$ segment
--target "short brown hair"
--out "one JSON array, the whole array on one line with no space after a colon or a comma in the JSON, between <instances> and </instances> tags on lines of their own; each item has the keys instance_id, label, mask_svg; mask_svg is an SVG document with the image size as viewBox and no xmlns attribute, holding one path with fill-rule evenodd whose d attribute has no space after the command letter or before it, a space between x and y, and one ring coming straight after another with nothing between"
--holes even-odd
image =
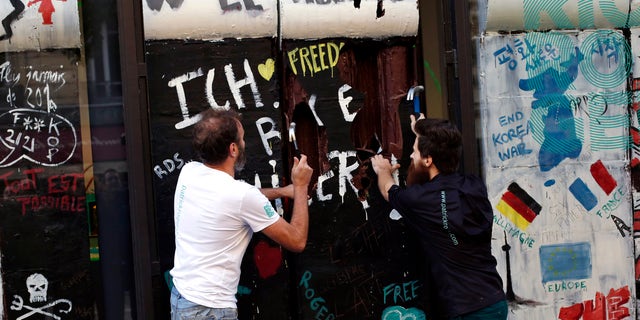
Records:
<instances>
[{"instance_id":1,"label":"short brown hair","mask_svg":"<svg viewBox=\"0 0 640 320\"><path fill-rule=\"evenodd\" d=\"M221 164L229 155L229 145L232 143L240 143L238 126L240 119L240 115L236 112L232 110L218 109L208 109L200 114L202 118L194 125L193 132L193 140L192 144L198 158L208 164Z\"/></svg>"},{"instance_id":2,"label":"short brown hair","mask_svg":"<svg viewBox=\"0 0 640 320\"><path fill-rule=\"evenodd\" d=\"M420 119L415 124L414 128L417 135L418 143L418 147L421 157L431 156L433 163L440 172L445 173L452 173L458 170L462 149L462 137L460 132L455 125L444 119Z\"/></svg>"}]
</instances>

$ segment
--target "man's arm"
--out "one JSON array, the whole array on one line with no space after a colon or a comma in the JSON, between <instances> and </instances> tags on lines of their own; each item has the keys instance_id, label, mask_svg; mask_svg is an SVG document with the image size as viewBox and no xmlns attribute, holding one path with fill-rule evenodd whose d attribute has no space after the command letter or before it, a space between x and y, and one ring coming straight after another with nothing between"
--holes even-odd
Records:
<instances>
[{"instance_id":1,"label":"man's arm","mask_svg":"<svg viewBox=\"0 0 640 320\"><path fill-rule=\"evenodd\" d=\"M303 251L306 246L308 231L309 220L308 215L308 188L313 170L307 163L307 157L303 154L299 160L295 157L292 172L292 181L291 188L293 192L293 211L291 221L288 222L282 218L262 231L264 234L290 251L297 252Z\"/></svg>"},{"instance_id":2,"label":"man's arm","mask_svg":"<svg viewBox=\"0 0 640 320\"><path fill-rule=\"evenodd\" d=\"M284 187L274 188L261 188L260 190L262 194L266 196L269 200L273 200L279 198L293 198L294 196L294 188L292 183Z\"/></svg>"},{"instance_id":3,"label":"man's arm","mask_svg":"<svg viewBox=\"0 0 640 320\"><path fill-rule=\"evenodd\" d=\"M376 155L370 159L374 170L378 177L378 187L384 199L388 201L389 197L388 191L395 183L393 178L392 173L400 167L400 165L396 164L392 166L388 159L386 159L381 155Z\"/></svg>"}]
</instances>

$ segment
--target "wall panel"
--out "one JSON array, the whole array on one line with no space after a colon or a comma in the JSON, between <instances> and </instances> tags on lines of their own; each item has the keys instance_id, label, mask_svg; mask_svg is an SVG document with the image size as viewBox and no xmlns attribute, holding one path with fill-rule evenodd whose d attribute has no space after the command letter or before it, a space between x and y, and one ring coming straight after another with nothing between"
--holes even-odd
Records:
<instances>
[{"instance_id":1,"label":"wall panel","mask_svg":"<svg viewBox=\"0 0 640 320\"><path fill-rule=\"evenodd\" d=\"M630 165L630 116L631 94L628 89L633 61L632 48L625 32L613 29L515 32L506 36L487 32L479 45L480 105L485 178L494 209L494 254L498 259L500 272L507 281L505 288L510 297L511 319L587 319L591 317L602 319L635 318L635 265L633 185ZM564 15L569 21L601 18L592 11L585 14L585 2L578 1L578 11L569 3L560 10L551 10L558 2L550 3L543 9L532 3L524 5L524 28L537 30L546 28L571 29L578 25L563 24L559 19L548 21L542 12L551 12L552 19ZM503 19L491 15L491 8L496 2L489 1L489 21L508 24L509 19L518 19L517 11L509 7L494 6L493 10L506 10L515 14ZM600 1L600 9L609 1Z\"/></svg>"},{"instance_id":2,"label":"wall panel","mask_svg":"<svg viewBox=\"0 0 640 320\"><path fill-rule=\"evenodd\" d=\"M288 139L289 126L293 121L300 151L308 155L314 170L314 185L311 189L309 242L304 253L294 255L281 249L259 234L255 235L244 258L238 297L240 317L244 319L276 318L309 319L392 319L398 315L405 317L425 317L424 284L420 277L421 265L412 236L392 213L375 188L375 177L368 164L368 158L379 151L405 164L408 158L406 142L402 140L403 130L407 132L411 101L406 100L407 92L418 78L413 63L418 17L416 1L280 1L280 7L272 8L277 2L247 1L146 1L144 5L152 153L154 169L154 199L162 273L173 267L173 193L181 165L192 159L189 128L205 108L228 107L242 112L249 158L245 169L235 176L252 184L270 188L275 180L285 185L295 149ZM256 255L269 258L269 266L257 262ZM290 201L282 202L285 218L289 213ZM398 179L404 183L405 170Z\"/></svg>"},{"instance_id":3,"label":"wall panel","mask_svg":"<svg viewBox=\"0 0 640 320\"><path fill-rule=\"evenodd\" d=\"M4 302L0 310L0 319L27 318L35 314L47 314L52 317L82 319L91 319L94 312L94 299L90 275L85 174L86 162L91 155L81 141L86 137L86 108L80 104L83 93L81 71L83 67L81 59L78 3L71 1L14 1L0 3L3 26L0 32L0 51L4 53L0 63L0 173L3 196L0 206L0 301Z\"/></svg>"}]
</instances>

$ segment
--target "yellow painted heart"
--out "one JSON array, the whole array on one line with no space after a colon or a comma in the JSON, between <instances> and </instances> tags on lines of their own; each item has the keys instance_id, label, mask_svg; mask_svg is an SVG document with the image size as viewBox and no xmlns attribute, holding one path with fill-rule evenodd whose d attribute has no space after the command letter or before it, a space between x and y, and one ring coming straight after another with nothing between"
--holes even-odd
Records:
<instances>
[{"instance_id":1,"label":"yellow painted heart","mask_svg":"<svg viewBox=\"0 0 640 320\"><path fill-rule=\"evenodd\" d=\"M258 65L258 70L261 76L268 81L270 80L274 72L275 68L275 62L273 59L269 58L263 63Z\"/></svg>"}]
</instances>

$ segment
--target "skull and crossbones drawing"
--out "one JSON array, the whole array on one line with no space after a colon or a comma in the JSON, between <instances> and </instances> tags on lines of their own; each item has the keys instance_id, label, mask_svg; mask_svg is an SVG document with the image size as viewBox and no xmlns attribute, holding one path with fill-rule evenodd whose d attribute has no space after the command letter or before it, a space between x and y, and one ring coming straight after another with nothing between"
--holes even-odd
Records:
<instances>
[{"instance_id":1,"label":"skull and crossbones drawing","mask_svg":"<svg viewBox=\"0 0 640 320\"><path fill-rule=\"evenodd\" d=\"M23 309L30 310L30 311L17 318L16 320L21 320L30 317L36 313L48 316L58 320L60 320L62 314L66 314L70 312L72 308L72 302L66 299L59 299L39 307L25 305L22 297L18 295L14 295L14 299L10 307L11 310L19 311ZM27 289L30 295L29 301L32 303L42 303L47 301L48 280L41 274L36 273L29 276L26 281ZM55 310L49 310L56 306Z\"/></svg>"}]
</instances>

